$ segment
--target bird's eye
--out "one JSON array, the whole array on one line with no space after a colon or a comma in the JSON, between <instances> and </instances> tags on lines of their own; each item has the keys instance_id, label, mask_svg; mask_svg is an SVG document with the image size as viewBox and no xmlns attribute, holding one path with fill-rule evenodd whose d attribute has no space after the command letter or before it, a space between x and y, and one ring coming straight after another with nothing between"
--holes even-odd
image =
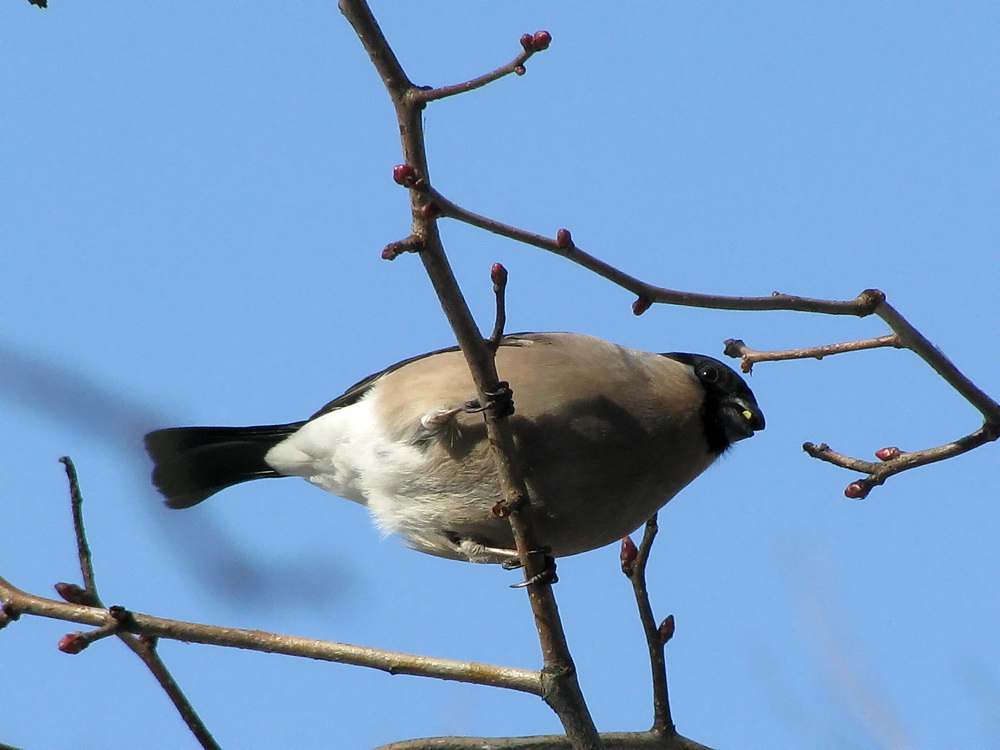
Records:
<instances>
[{"instance_id":1,"label":"bird's eye","mask_svg":"<svg viewBox=\"0 0 1000 750\"><path fill-rule=\"evenodd\" d=\"M703 365L697 372L699 379L706 383L713 383L717 381L719 377L719 373L718 369L711 365Z\"/></svg>"}]
</instances>

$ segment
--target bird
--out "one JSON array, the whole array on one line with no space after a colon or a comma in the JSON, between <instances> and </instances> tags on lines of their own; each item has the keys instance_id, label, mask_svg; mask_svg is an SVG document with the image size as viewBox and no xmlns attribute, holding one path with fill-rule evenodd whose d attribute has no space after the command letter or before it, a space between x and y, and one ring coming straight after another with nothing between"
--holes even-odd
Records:
<instances>
[{"instance_id":1,"label":"bird","mask_svg":"<svg viewBox=\"0 0 1000 750\"><path fill-rule=\"evenodd\" d=\"M457 346L406 359L355 384L303 422L249 427L173 427L149 432L144 442L154 465L152 481L170 508L190 508L227 487L262 478L300 477L329 492L368 507L383 534L399 534L411 548L436 556L475 563L510 563L518 555L509 522L493 512L501 494L483 415L469 368ZM539 539L552 558L575 555L613 543L639 527L734 444L765 428L765 419L750 388L737 372L710 356L686 353L650 353L575 332L510 334L501 339L495 353L496 369L514 394L509 420Z\"/></svg>"}]
</instances>

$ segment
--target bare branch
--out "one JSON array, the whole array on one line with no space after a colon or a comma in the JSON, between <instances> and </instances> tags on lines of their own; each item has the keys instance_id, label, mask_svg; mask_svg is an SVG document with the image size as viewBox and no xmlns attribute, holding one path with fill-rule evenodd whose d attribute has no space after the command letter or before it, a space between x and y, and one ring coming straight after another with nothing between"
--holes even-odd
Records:
<instances>
[{"instance_id":1,"label":"bare branch","mask_svg":"<svg viewBox=\"0 0 1000 750\"><path fill-rule=\"evenodd\" d=\"M524 50L510 62L490 72L465 82L437 88L419 88L411 90L410 95L414 102L424 103L467 92L480 88L512 73L522 76L525 72L524 63L534 54L547 48L552 39L547 31L539 31L532 35L526 34L522 36L521 43Z\"/></svg>"},{"instance_id":2,"label":"bare branch","mask_svg":"<svg viewBox=\"0 0 1000 750\"><path fill-rule=\"evenodd\" d=\"M623 539L623 571L632 583L641 622L647 643L652 677L654 718L651 732L664 736L675 734L675 728L670 711L664 648L666 641L656 620L650 603L645 574L652 546L658 531L657 513L646 522L642 541L635 550L633 558L628 565L625 564L627 545ZM628 544L633 544L627 536Z\"/></svg>"},{"instance_id":3,"label":"bare branch","mask_svg":"<svg viewBox=\"0 0 1000 750\"><path fill-rule=\"evenodd\" d=\"M419 255L470 369L481 405L488 403L488 394L497 392L499 381L491 348L478 330L448 262L437 226L441 210L431 189L421 113L426 103L404 73L365 0L340 0L339 7L356 32L382 78L396 111L405 165L415 171L410 193L413 221L412 236L424 242ZM529 600L535 617L543 659L542 696L559 717L574 747L599 749L602 744L578 683L551 586L538 578L546 563L534 529L532 510L524 480L514 460L516 453L512 433L506 420L493 416L488 409L485 413L488 439L492 447L502 495L494 511L509 519L520 561L525 570ZM539 38L537 34L530 41L533 48ZM546 33L542 40L547 47L548 41Z\"/></svg>"},{"instance_id":4,"label":"bare branch","mask_svg":"<svg viewBox=\"0 0 1000 750\"><path fill-rule=\"evenodd\" d=\"M117 635L121 641L140 657L172 702L191 732L205 750L222 750L155 650L155 639L138 637L129 631L136 625L132 613L121 607L112 607L105 610L97 591L91 553L87 540L82 508L83 498L74 464L67 455L59 459L64 464L69 482L74 529L83 584L82 588L74 584L58 583L55 589L68 603L104 611L111 618L92 631L68 634L59 642L59 649L67 653L78 653L94 642L110 635Z\"/></svg>"},{"instance_id":5,"label":"bare branch","mask_svg":"<svg viewBox=\"0 0 1000 750\"><path fill-rule=\"evenodd\" d=\"M59 459L64 465L69 484L72 514L79 561L83 583L84 594L92 599L96 603L100 602L95 581L91 552L86 537L82 511L83 498L81 493L76 469L70 457L64 456Z\"/></svg>"},{"instance_id":6,"label":"bare branch","mask_svg":"<svg viewBox=\"0 0 1000 750\"><path fill-rule=\"evenodd\" d=\"M954 457L996 440L1000 437L1000 431L996 425L987 424L972 433L953 442L927 449L911 452L904 452L896 448L881 449L876 455L883 454L888 458L880 463L868 462L838 453L824 443L818 445L808 442L803 445L803 450L811 456L843 468L867 474L866 478L851 483L845 490L845 496L856 499L864 499L874 487L882 484L890 477L901 472Z\"/></svg>"},{"instance_id":7,"label":"bare branch","mask_svg":"<svg viewBox=\"0 0 1000 750\"><path fill-rule=\"evenodd\" d=\"M505 688L536 695L542 692L540 673L536 671L465 661L427 657L315 639L271 633L262 631L215 626L167 619L130 611L131 621L130 632L143 636L296 656L377 669L392 674L405 674ZM6 606L22 614L39 616L99 627L112 625L116 622L108 609L62 602L30 594L19 589L0 576L0 597Z\"/></svg>"},{"instance_id":8,"label":"bare branch","mask_svg":"<svg viewBox=\"0 0 1000 750\"><path fill-rule=\"evenodd\" d=\"M829 355L885 347L902 347L899 337L896 333L885 336L854 341L788 350L758 351L747 346L741 339L729 339L724 342L724 353L728 356L741 359L741 371L750 374L755 363L762 362L812 358L820 360Z\"/></svg>"},{"instance_id":9,"label":"bare branch","mask_svg":"<svg viewBox=\"0 0 1000 750\"><path fill-rule=\"evenodd\" d=\"M637 314L645 311L653 303L670 304L715 309L757 311L762 310L784 310L864 317L872 314L885 295L875 290L866 290L853 300L843 301L818 299L789 295L776 292L766 297L737 297L695 293L659 287L640 280L583 251L574 243L546 237L499 222L464 209L431 188L429 194L444 216L553 253L574 262L623 288L636 294L643 304Z\"/></svg>"},{"instance_id":10,"label":"bare branch","mask_svg":"<svg viewBox=\"0 0 1000 750\"><path fill-rule=\"evenodd\" d=\"M505 299L505 292L508 279L508 273L505 267L499 263L495 263L491 270L491 276L495 298L496 310L494 328L486 343L495 352L498 347L503 336L506 322Z\"/></svg>"},{"instance_id":11,"label":"bare branch","mask_svg":"<svg viewBox=\"0 0 1000 750\"><path fill-rule=\"evenodd\" d=\"M741 369L748 373L756 362L785 360L810 357L821 358L826 355L889 346L909 349L920 357L951 386L984 415L984 423L981 428L951 443L913 452L903 452L895 448L880 449L876 454L883 462L875 463L854 458L838 453L825 444L804 443L803 448L810 456L838 466L866 474L865 478L848 484L844 495L858 499L866 497L874 487L881 485L890 477L901 472L960 455L1000 438L1000 406L966 376L936 347L883 299L875 311L893 330L892 334L876 338L793 350L763 352L750 349L743 341L731 339L725 342L725 354L741 359Z\"/></svg>"}]
</instances>

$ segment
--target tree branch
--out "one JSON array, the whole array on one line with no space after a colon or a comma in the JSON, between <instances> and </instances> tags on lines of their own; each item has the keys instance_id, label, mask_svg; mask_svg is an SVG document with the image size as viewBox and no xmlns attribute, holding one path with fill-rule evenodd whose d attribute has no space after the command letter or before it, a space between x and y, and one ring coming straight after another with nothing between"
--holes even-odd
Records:
<instances>
[{"instance_id":1,"label":"tree branch","mask_svg":"<svg viewBox=\"0 0 1000 750\"><path fill-rule=\"evenodd\" d=\"M419 255L470 369L481 404L488 404L488 393L496 392L499 381L491 348L478 330L448 262L437 226L440 208L433 200L423 131L422 112L426 102L404 73L365 0L340 0L339 7L356 32L382 78L396 111L405 163L396 172L412 170L413 179L409 181L413 227L411 235L421 244ZM509 520L521 563L525 570L529 600L536 622L543 659L542 696L559 717L575 748L600 748L602 744L578 683L551 587L538 579L546 563L534 529L532 511L524 481L513 460L516 453L509 423L485 410L487 435L493 451L501 493L495 512Z\"/></svg>"},{"instance_id":2,"label":"tree branch","mask_svg":"<svg viewBox=\"0 0 1000 750\"><path fill-rule=\"evenodd\" d=\"M490 72L465 82L438 88L420 88L412 90L410 95L414 102L424 103L475 90L510 74L524 75L525 71L524 63L534 54L548 48L551 38L547 31L539 31L532 35L526 34L522 36L521 43L524 50L510 62Z\"/></svg>"},{"instance_id":3,"label":"tree branch","mask_svg":"<svg viewBox=\"0 0 1000 750\"><path fill-rule=\"evenodd\" d=\"M408 740L382 746L374 750L573 750L573 746L564 735L538 735L505 738L459 737L442 737ZM654 732L607 732L599 735L607 750L713 750L706 746L676 734L664 736Z\"/></svg>"},{"instance_id":4,"label":"tree branch","mask_svg":"<svg viewBox=\"0 0 1000 750\"><path fill-rule=\"evenodd\" d=\"M428 657L315 639L271 633L263 631L225 627L174 620L129 611L130 619L129 632L142 636L296 656L377 669L393 675L404 674L511 689L535 695L542 693L540 674L536 671L465 661ZM0 595L5 607L22 615L33 615L99 627L115 626L116 621L108 609L54 600L24 592L0 576Z\"/></svg>"}]
</instances>

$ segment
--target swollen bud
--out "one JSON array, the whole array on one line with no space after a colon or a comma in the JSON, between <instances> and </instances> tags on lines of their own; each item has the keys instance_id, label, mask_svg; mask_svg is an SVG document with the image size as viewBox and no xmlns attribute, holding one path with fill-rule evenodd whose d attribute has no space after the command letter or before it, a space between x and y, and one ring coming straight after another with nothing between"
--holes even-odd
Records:
<instances>
[{"instance_id":1,"label":"swollen bud","mask_svg":"<svg viewBox=\"0 0 1000 750\"><path fill-rule=\"evenodd\" d=\"M562 228L557 231L556 238L556 245L560 248L567 248L572 247L573 243L572 237L570 231L564 228Z\"/></svg>"},{"instance_id":2,"label":"swollen bud","mask_svg":"<svg viewBox=\"0 0 1000 750\"><path fill-rule=\"evenodd\" d=\"M665 644L672 639L675 632L675 620L672 614L666 617L659 627L659 633L661 640L661 642Z\"/></svg>"},{"instance_id":3,"label":"swollen bud","mask_svg":"<svg viewBox=\"0 0 1000 750\"><path fill-rule=\"evenodd\" d=\"M398 164L393 169L393 178L396 183L402 186L409 187L413 186L416 180L416 170L410 164Z\"/></svg>"},{"instance_id":4,"label":"swollen bud","mask_svg":"<svg viewBox=\"0 0 1000 750\"><path fill-rule=\"evenodd\" d=\"M638 556L638 549L630 537L627 535L621 540L620 559L621 567L622 571L626 576L631 578L635 571L635 562Z\"/></svg>"},{"instance_id":5,"label":"swollen bud","mask_svg":"<svg viewBox=\"0 0 1000 750\"><path fill-rule=\"evenodd\" d=\"M883 461L889 461L898 458L902 452L898 447L891 446L880 449L874 453L876 457Z\"/></svg>"},{"instance_id":6,"label":"swollen bud","mask_svg":"<svg viewBox=\"0 0 1000 750\"><path fill-rule=\"evenodd\" d=\"M865 496L863 485L859 482L852 482L845 488L844 493L846 497L853 499L859 499Z\"/></svg>"},{"instance_id":7,"label":"swollen bud","mask_svg":"<svg viewBox=\"0 0 1000 750\"><path fill-rule=\"evenodd\" d=\"M58 649L64 653L71 654L78 654L89 645L88 641L79 633L73 633L65 635L61 638L58 644Z\"/></svg>"},{"instance_id":8,"label":"swollen bud","mask_svg":"<svg viewBox=\"0 0 1000 750\"><path fill-rule=\"evenodd\" d=\"M501 285L506 284L508 277L508 273L505 267L499 263L494 263L491 269L491 280L496 285Z\"/></svg>"},{"instance_id":9,"label":"swollen bud","mask_svg":"<svg viewBox=\"0 0 1000 750\"><path fill-rule=\"evenodd\" d=\"M548 48L552 40L551 34L547 31L543 30L539 30L532 36L532 47L533 51L541 51Z\"/></svg>"},{"instance_id":10,"label":"swollen bud","mask_svg":"<svg viewBox=\"0 0 1000 750\"><path fill-rule=\"evenodd\" d=\"M520 38L520 42L523 48L527 51L533 51L534 37L530 34L523 34Z\"/></svg>"},{"instance_id":11,"label":"swollen bud","mask_svg":"<svg viewBox=\"0 0 1000 750\"><path fill-rule=\"evenodd\" d=\"M60 582L55 584L54 588L61 598L67 602L80 605L93 605L94 603L89 593L79 585L71 583Z\"/></svg>"}]
</instances>

